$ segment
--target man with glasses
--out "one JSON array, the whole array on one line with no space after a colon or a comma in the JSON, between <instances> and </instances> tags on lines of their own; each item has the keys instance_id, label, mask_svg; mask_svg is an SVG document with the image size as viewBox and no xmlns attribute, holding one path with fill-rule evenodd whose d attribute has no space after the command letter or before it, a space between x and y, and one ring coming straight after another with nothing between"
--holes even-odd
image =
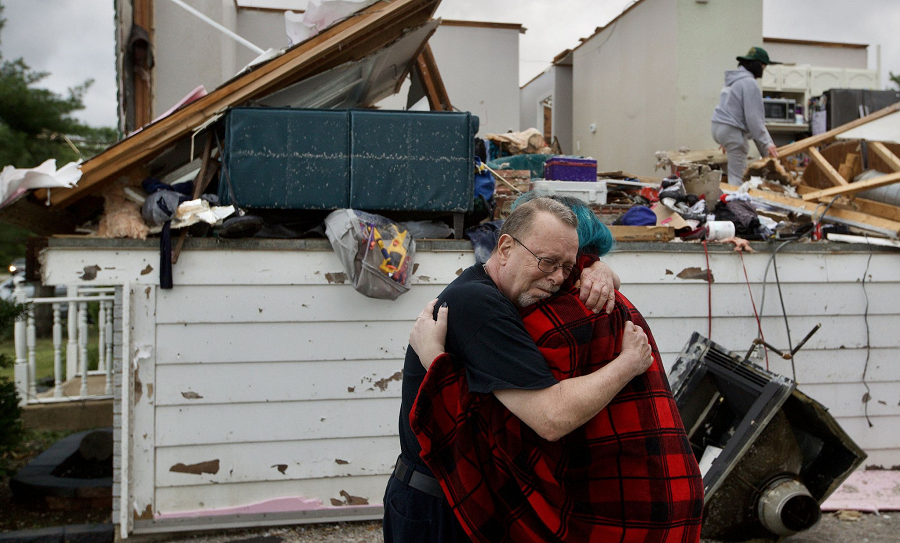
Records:
<instances>
[{"instance_id":1,"label":"man with glasses","mask_svg":"<svg viewBox=\"0 0 900 543\"><path fill-rule=\"evenodd\" d=\"M453 315L448 324L445 350L465 365L469 392L492 394L515 415L544 439L555 442L595 416L612 396L635 376L645 371L652 361L646 336L640 328L630 327L625 335L621 354L612 363L618 370L613 380L593 374L558 382L551 373L544 358L523 325L519 310L550 296L561 288L575 267L578 251L577 219L572 211L561 203L545 198L536 198L516 208L502 227L497 246L487 262L467 269L440 294L438 303L453 306ZM446 501L441 488L419 456L421 448L410 426L410 412L426 372L414 350L408 347L404 368L400 426L401 454L385 493L384 541L466 541L466 536ZM593 283L599 278L589 273L583 283Z\"/></svg>"}]
</instances>

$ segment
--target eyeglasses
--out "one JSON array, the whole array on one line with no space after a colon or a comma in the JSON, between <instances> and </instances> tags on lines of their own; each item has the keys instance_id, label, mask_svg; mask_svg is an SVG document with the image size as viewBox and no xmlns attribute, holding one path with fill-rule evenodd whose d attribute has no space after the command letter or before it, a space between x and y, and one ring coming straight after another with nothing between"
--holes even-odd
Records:
<instances>
[{"instance_id":1,"label":"eyeglasses","mask_svg":"<svg viewBox=\"0 0 900 543\"><path fill-rule=\"evenodd\" d=\"M554 259L546 257L539 257L519 240L511 236L514 241L515 241L524 248L536 258L538 262L538 268L543 272L547 274L552 274L558 269L562 268L564 274L567 276L573 271L573 265L563 265Z\"/></svg>"}]
</instances>

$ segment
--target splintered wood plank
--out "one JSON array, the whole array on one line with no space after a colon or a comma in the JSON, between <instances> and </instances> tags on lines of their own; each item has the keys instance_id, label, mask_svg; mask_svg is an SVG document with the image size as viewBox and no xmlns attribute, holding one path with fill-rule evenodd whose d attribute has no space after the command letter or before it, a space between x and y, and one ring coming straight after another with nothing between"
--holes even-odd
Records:
<instances>
[{"instance_id":1,"label":"splintered wood plank","mask_svg":"<svg viewBox=\"0 0 900 543\"><path fill-rule=\"evenodd\" d=\"M805 201L814 201L822 198L843 195L854 194L861 191L872 189L897 183L900 179L900 171L894 173L867 180L841 186L834 187L807 194L802 197Z\"/></svg>"},{"instance_id":2,"label":"splintered wood plank","mask_svg":"<svg viewBox=\"0 0 900 543\"><path fill-rule=\"evenodd\" d=\"M674 228L667 226L630 226L612 225L608 227L616 241L669 241L674 239Z\"/></svg>"},{"instance_id":3,"label":"splintered wood plank","mask_svg":"<svg viewBox=\"0 0 900 543\"><path fill-rule=\"evenodd\" d=\"M811 159L820 169L834 186L845 186L849 184L844 178L822 155L817 148L811 146L807 151Z\"/></svg>"},{"instance_id":4,"label":"splintered wood plank","mask_svg":"<svg viewBox=\"0 0 900 543\"><path fill-rule=\"evenodd\" d=\"M866 225L897 235L900 231L900 222L881 218L857 211L837 208L833 205L828 212L828 216L861 225ZM750 196L797 209L812 214L820 213L822 209L818 203L807 201L807 194L801 199L793 198L770 192L750 189ZM724 192L733 192L736 187L722 183L721 187ZM828 190L836 190L845 187L835 187ZM808 194L816 194L824 191L815 191Z\"/></svg>"},{"instance_id":5,"label":"splintered wood plank","mask_svg":"<svg viewBox=\"0 0 900 543\"><path fill-rule=\"evenodd\" d=\"M881 142L870 142L869 144L873 152L887 164L892 168L894 172L900 172L900 159Z\"/></svg>"},{"instance_id":6,"label":"splintered wood plank","mask_svg":"<svg viewBox=\"0 0 900 543\"><path fill-rule=\"evenodd\" d=\"M838 172L843 179L848 179L853 177L853 172L859 159L859 153L851 153L846 156L844 160L839 167Z\"/></svg>"},{"instance_id":7,"label":"splintered wood plank","mask_svg":"<svg viewBox=\"0 0 900 543\"><path fill-rule=\"evenodd\" d=\"M892 105L871 114L818 135L814 136L783 146L778 149L778 157L782 159L805 150L811 147L821 145L832 140L838 135L857 127L899 111L900 111L900 102Z\"/></svg>"},{"instance_id":8,"label":"splintered wood plank","mask_svg":"<svg viewBox=\"0 0 900 543\"><path fill-rule=\"evenodd\" d=\"M841 209L853 211L857 211L885 219L900 222L900 207L872 200L855 197L842 197L832 205L832 209ZM798 194L803 195L819 191L820 189L804 185L797 185ZM824 198L819 200L828 202L831 200Z\"/></svg>"}]
</instances>

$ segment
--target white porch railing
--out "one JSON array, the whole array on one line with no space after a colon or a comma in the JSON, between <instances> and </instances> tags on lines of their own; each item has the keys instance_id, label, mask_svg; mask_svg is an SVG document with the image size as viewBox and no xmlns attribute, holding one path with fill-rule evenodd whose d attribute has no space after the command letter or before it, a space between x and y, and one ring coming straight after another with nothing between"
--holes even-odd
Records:
<instances>
[{"instance_id":1,"label":"white porch railing","mask_svg":"<svg viewBox=\"0 0 900 543\"><path fill-rule=\"evenodd\" d=\"M68 286L66 297L39 298L27 298L21 279L15 281L14 300L27 306L26 317L15 322L15 381L21 405L70 401L109 399L113 397L113 334L115 287L81 287L74 285ZM34 309L37 304L46 304L52 307L52 328L54 381L52 393L38 393L36 369L36 341ZM89 342L88 303L99 302L98 325L98 366L96 370L88 370L88 348ZM97 390L97 384L89 388L89 376L96 376L95 383L102 375L105 379L102 393ZM63 342L63 320L66 320L67 338ZM80 386L75 393L73 383L77 384L80 378ZM67 306L67 315L63 318L63 305Z\"/></svg>"}]
</instances>

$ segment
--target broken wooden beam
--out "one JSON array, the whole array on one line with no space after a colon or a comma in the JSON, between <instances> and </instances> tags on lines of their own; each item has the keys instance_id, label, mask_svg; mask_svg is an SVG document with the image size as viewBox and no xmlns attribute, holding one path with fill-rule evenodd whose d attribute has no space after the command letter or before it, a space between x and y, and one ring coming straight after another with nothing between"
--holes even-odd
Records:
<instances>
[{"instance_id":1,"label":"broken wooden beam","mask_svg":"<svg viewBox=\"0 0 900 543\"><path fill-rule=\"evenodd\" d=\"M900 221L894 221L872 216L861 212L837 208L833 206L829 209L826 217L831 221L874 232L896 239L900 236ZM770 204L775 207L809 216L819 216L826 207L817 203L789 197L770 192L752 189L747 193L757 201ZM722 191L728 193L736 191L737 187L726 184L721 184Z\"/></svg>"},{"instance_id":2,"label":"broken wooden beam","mask_svg":"<svg viewBox=\"0 0 900 543\"><path fill-rule=\"evenodd\" d=\"M895 172L900 172L900 159L881 142L870 142L869 145L873 152L891 168Z\"/></svg>"},{"instance_id":3,"label":"broken wooden beam","mask_svg":"<svg viewBox=\"0 0 900 543\"><path fill-rule=\"evenodd\" d=\"M781 147L777 150L779 158L782 159L797 153L804 151L810 147L817 146L827 143L834 139L837 135L891 114L900 111L900 102L877 111L871 114L840 126L828 131Z\"/></svg>"},{"instance_id":4,"label":"broken wooden beam","mask_svg":"<svg viewBox=\"0 0 900 543\"><path fill-rule=\"evenodd\" d=\"M831 206L834 208L860 212L890 220L900 222L900 207L872 200L856 197L841 197ZM803 195L819 191L821 189L804 185L798 185L797 190L800 195ZM823 198L819 202L829 203L831 199Z\"/></svg>"},{"instance_id":5,"label":"broken wooden beam","mask_svg":"<svg viewBox=\"0 0 900 543\"><path fill-rule=\"evenodd\" d=\"M807 151L812 161L824 174L829 180L833 186L844 186L849 185L847 181L822 155L817 148L811 146Z\"/></svg>"},{"instance_id":6,"label":"broken wooden beam","mask_svg":"<svg viewBox=\"0 0 900 543\"><path fill-rule=\"evenodd\" d=\"M803 195L802 199L806 201L814 201L822 198L826 198L841 195L847 195L896 183L900 180L900 171L895 173L881 176L863 181L856 182L844 185L821 190Z\"/></svg>"},{"instance_id":7,"label":"broken wooden beam","mask_svg":"<svg viewBox=\"0 0 900 543\"><path fill-rule=\"evenodd\" d=\"M422 83L431 111L452 111L452 106L432 51L429 44L426 43L423 49L416 59L415 66L416 71L419 78Z\"/></svg>"}]
</instances>

